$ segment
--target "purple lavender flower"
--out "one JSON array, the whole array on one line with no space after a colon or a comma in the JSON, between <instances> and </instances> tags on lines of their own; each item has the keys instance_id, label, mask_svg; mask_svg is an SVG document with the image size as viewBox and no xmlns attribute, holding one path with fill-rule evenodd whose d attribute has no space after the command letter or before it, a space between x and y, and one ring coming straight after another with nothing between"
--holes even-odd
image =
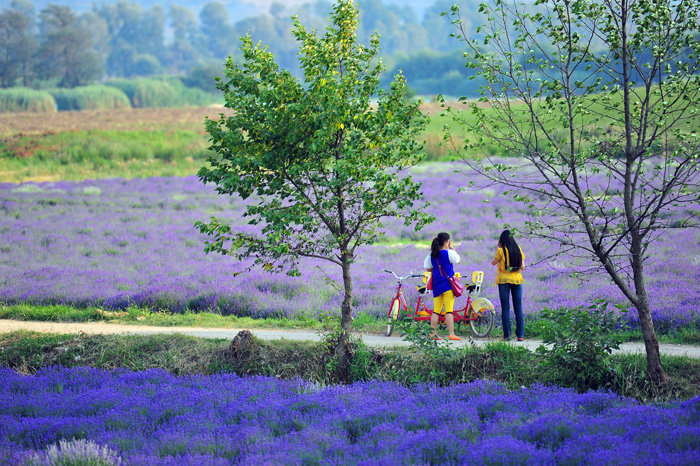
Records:
<instances>
[{"instance_id":1,"label":"purple lavender flower","mask_svg":"<svg viewBox=\"0 0 700 466\"><path fill-rule=\"evenodd\" d=\"M317 316L321 311L337 312L343 295L327 282L342 283L339 271L319 261L307 260L301 263L302 277L271 274L258 269L246 270L251 263L203 253L203 239L192 225L213 215L229 220L238 231L259 231L242 217L243 200L220 196L193 177L183 178L118 179L48 183L0 184L0 302L102 306L116 310L135 305L176 312L205 310L242 316L267 317ZM523 225L530 215L523 206L495 190L458 192L469 181L453 173L450 164L419 166L412 176L422 183L425 196L437 221L419 233L401 224L386 224L384 243L361 249L353 269L355 312L384 317L395 289L393 279L381 271L386 267L402 272L419 271L430 240L438 230L450 232L463 259L457 270L468 276L473 269L486 271L485 295L497 304L494 267L490 265L503 224ZM656 328L663 333L682 327L700 325L700 294L696 285L700 278L700 234L695 230L670 231L658 239L645 266ZM570 256L539 262L551 252L552 245L540 239L518 238L526 254L524 310L527 315L548 307L587 305L596 297L623 304L627 301L605 274L571 276L586 269L588 265ZM639 324L633 309L626 317L634 325ZM680 254L676 245L687 245Z\"/></svg>"},{"instance_id":2,"label":"purple lavender flower","mask_svg":"<svg viewBox=\"0 0 700 466\"><path fill-rule=\"evenodd\" d=\"M407 387L391 382L368 381L347 386L320 387L301 380L281 380L269 377L242 377L231 374L173 376L159 369L140 372L54 367L41 370L31 377L0 367L0 458L6 464L20 464L31 457L45 457L49 451L80 450L100 451L103 458L120 458L127 464L291 464L312 463L335 464L495 464L616 464L643 461L650 464L697 464L700 454L700 399L647 405L607 392L578 393L568 389L540 386L512 391L495 382L481 381L445 387L426 384ZM62 441L73 441L71 448L64 448Z\"/></svg>"}]
</instances>

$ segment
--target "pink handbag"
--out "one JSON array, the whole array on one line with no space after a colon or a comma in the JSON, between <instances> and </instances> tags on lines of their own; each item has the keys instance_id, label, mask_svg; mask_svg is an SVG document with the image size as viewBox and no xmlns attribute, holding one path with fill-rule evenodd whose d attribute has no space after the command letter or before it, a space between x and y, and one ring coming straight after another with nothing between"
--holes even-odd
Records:
<instances>
[{"instance_id":1,"label":"pink handbag","mask_svg":"<svg viewBox=\"0 0 700 466\"><path fill-rule=\"evenodd\" d=\"M455 298L459 297L464 293L464 288L456 277L453 276L448 278L453 294ZM442 275L446 276L442 268L438 261L438 266Z\"/></svg>"}]
</instances>

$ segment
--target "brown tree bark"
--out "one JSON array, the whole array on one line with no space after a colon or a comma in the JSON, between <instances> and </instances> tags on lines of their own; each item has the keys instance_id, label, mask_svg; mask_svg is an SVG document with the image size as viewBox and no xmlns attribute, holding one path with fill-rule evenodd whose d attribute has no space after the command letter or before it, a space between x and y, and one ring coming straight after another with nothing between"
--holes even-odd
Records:
<instances>
[{"instance_id":1,"label":"brown tree bark","mask_svg":"<svg viewBox=\"0 0 700 466\"><path fill-rule=\"evenodd\" d=\"M341 332L335 350L335 355L337 364L336 369L336 375L339 381L344 382L349 382L349 370L352 352L350 345L350 332L353 320L352 313L352 281L350 271L350 256L347 251L343 253L341 258L344 289L344 299L341 308Z\"/></svg>"},{"instance_id":2,"label":"brown tree bark","mask_svg":"<svg viewBox=\"0 0 700 466\"><path fill-rule=\"evenodd\" d=\"M651 314L651 310L645 286L643 266L641 259L641 250L637 236L636 234L632 244L633 253L632 260L632 268L637 300L636 304L646 350L647 364L647 374L651 382L655 385L661 385L666 383L670 380L663 368L660 357L659 347Z\"/></svg>"}]
</instances>

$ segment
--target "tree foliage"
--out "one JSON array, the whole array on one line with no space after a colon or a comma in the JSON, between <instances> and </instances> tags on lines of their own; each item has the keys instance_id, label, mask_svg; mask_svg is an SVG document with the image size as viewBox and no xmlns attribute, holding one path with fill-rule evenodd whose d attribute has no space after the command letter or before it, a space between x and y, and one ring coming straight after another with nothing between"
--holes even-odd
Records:
<instances>
[{"instance_id":1,"label":"tree foliage","mask_svg":"<svg viewBox=\"0 0 700 466\"><path fill-rule=\"evenodd\" d=\"M378 88L382 65L378 57L379 37L375 35L369 46L358 44L356 37L358 12L352 0L340 0L332 10L330 25L323 35L307 29L295 18L293 33L299 44L299 58L304 77L303 82L278 66L272 53L248 36L242 38L240 63L229 58L226 63L226 76L219 84L228 107L235 111L232 116L205 122L214 153L198 174L203 183L215 183L218 193L249 199L244 216L261 231L254 233L214 218L196 224L207 237L206 251L252 258L267 268L284 267L291 273L297 273L296 265L301 257L317 258L340 266L343 274L344 296L342 310L343 337L338 346L339 368L347 367L348 335L352 320L352 281L350 268L359 246L377 241L382 235L385 219L398 218L420 227L432 219L422 211L420 185L400 173L407 167L421 160L421 146L415 139L427 122L418 107L404 99L405 81L399 74L388 92Z\"/></svg>"},{"instance_id":2,"label":"tree foliage","mask_svg":"<svg viewBox=\"0 0 700 466\"><path fill-rule=\"evenodd\" d=\"M494 141L514 154L521 155L527 163L510 163L489 158L469 165L497 183L514 188L514 195L532 209L532 221L523 227L531 233L547 237L594 266L604 270L638 312L647 351L649 376L657 383L667 380L661 365L645 281L644 263L656 238L666 229L697 226L698 180L698 107L700 98L698 24L698 3L690 0L565 0L557 1L541 0L529 5L496 0L491 5L481 4L487 21L480 29L484 40L471 40L463 28L458 8L448 13L468 47L469 63L485 81L481 100L489 104L489 111L475 103L471 106L478 119L474 129L484 137L478 141L466 141L470 147Z\"/></svg>"}]
</instances>

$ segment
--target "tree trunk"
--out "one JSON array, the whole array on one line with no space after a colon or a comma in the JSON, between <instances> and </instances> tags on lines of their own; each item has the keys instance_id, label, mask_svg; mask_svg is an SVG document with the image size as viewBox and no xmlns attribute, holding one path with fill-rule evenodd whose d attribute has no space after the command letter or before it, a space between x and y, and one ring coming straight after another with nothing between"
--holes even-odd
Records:
<instances>
[{"instance_id":1,"label":"tree trunk","mask_svg":"<svg viewBox=\"0 0 700 466\"><path fill-rule=\"evenodd\" d=\"M349 370L351 354L350 342L349 338L353 320L352 313L352 283L350 271L350 259L348 253L343 253L341 258L343 275L344 291L344 298L341 309L341 333L339 337L335 351L335 355L337 363L337 376L340 381L345 382L349 382Z\"/></svg>"},{"instance_id":2,"label":"tree trunk","mask_svg":"<svg viewBox=\"0 0 700 466\"><path fill-rule=\"evenodd\" d=\"M633 257L632 264L633 274L637 299L636 305L637 309L645 345L647 360L647 374L651 382L655 385L661 385L667 383L669 379L662 366L660 356L658 341L655 334L655 330L643 276L643 266L640 259ZM633 249L635 245L633 240Z\"/></svg>"},{"instance_id":3,"label":"tree trunk","mask_svg":"<svg viewBox=\"0 0 700 466\"><path fill-rule=\"evenodd\" d=\"M638 307L638 312L646 350L647 362L647 373L650 381L657 386L667 383L669 379L662 366L661 362L658 342L655 333L655 331L648 301L645 298L643 306L641 303Z\"/></svg>"}]
</instances>

